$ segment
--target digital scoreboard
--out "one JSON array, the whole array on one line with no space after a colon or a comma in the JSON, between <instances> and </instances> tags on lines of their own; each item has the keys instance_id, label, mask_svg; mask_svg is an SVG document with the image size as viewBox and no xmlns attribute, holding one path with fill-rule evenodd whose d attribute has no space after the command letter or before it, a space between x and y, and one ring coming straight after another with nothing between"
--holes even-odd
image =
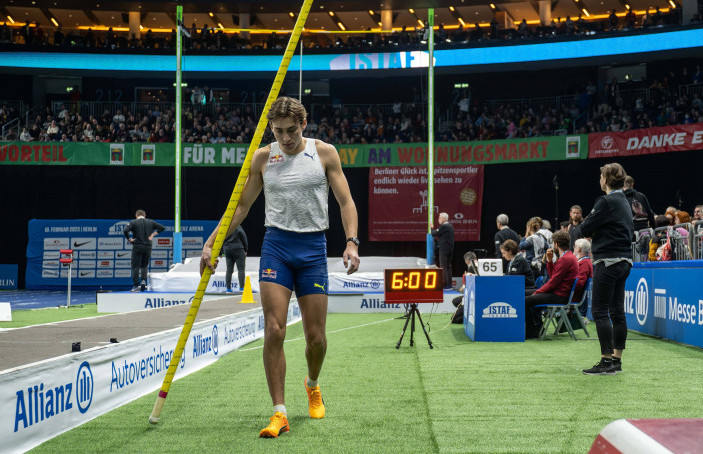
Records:
<instances>
[{"instance_id":1,"label":"digital scoreboard","mask_svg":"<svg viewBox=\"0 0 703 454\"><path fill-rule=\"evenodd\" d=\"M432 268L434 269L388 269L384 270L384 295L386 304L438 303L443 302L443 269Z\"/></svg>"}]
</instances>

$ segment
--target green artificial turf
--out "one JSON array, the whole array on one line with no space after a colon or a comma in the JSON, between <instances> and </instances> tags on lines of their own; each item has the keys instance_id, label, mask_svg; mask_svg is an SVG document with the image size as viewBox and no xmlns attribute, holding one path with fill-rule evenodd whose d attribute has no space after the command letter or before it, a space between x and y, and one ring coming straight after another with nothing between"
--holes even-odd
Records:
<instances>
[{"instance_id":1,"label":"green artificial turf","mask_svg":"<svg viewBox=\"0 0 703 454\"><path fill-rule=\"evenodd\" d=\"M12 321L8 322L0 322L0 328L13 328L36 325L40 324L91 317L102 315L97 313L97 303L91 304L84 304L72 306L69 308L59 308L55 307L51 308L23 310L12 310Z\"/></svg>"},{"instance_id":2,"label":"green artificial turf","mask_svg":"<svg viewBox=\"0 0 703 454\"><path fill-rule=\"evenodd\" d=\"M303 340L287 342L286 402L291 430L277 439L258 439L258 433L272 414L261 357L260 340L228 355L203 370L176 381L171 388L158 425L152 427L147 421L156 397L156 391L36 447L35 452L110 453L216 452L345 453L586 453L598 432L608 423L619 418L672 418L701 417L703 354L702 350L631 333L623 361L623 373L616 376L583 376L581 369L592 366L600 358L597 340L571 341L566 333L553 340L519 343L471 343L460 325L445 326L449 314L433 315L430 324L434 350L430 350L420 330L414 347L409 347L407 336L399 350L394 349L404 321L391 318L392 314L330 314L328 318L328 351L320 382L328 413L323 420L309 420L303 380L306 374ZM302 337L301 323L288 328L288 340Z\"/></svg>"}]
</instances>

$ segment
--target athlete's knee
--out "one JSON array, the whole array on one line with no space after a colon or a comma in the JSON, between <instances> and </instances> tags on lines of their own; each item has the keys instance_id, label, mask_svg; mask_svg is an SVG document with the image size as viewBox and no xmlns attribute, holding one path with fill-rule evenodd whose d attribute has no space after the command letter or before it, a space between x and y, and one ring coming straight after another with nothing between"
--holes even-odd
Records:
<instances>
[{"instance_id":1,"label":"athlete's knee","mask_svg":"<svg viewBox=\"0 0 703 454\"><path fill-rule=\"evenodd\" d=\"M309 347L315 349L322 349L326 348L327 343L326 334L322 331L317 331L306 334L306 342Z\"/></svg>"},{"instance_id":2,"label":"athlete's knee","mask_svg":"<svg viewBox=\"0 0 703 454\"><path fill-rule=\"evenodd\" d=\"M282 343L285 338L286 332L286 326L285 322L281 324L271 320L267 320L265 326L265 335L267 341L272 342Z\"/></svg>"}]
</instances>

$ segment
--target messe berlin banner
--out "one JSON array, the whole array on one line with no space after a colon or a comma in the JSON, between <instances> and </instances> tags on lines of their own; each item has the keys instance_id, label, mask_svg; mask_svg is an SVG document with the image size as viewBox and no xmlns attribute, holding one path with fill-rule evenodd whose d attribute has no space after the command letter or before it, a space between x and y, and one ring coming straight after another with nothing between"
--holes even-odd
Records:
<instances>
[{"instance_id":1,"label":"messe berlin banner","mask_svg":"<svg viewBox=\"0 0 703 454\"><path fill-rule=\"evenodd\" d=\"M72 286L106 286L126 286L131 284L131 245L124 236L123 232L129 221L123 220L98 220L94 219L72 220L44 220L32 219L28 225L29 241L27 247L26 289L66 287L69 268L60 264L61 250L70 249L74 250L71 268ZM173 233L175 229L173 220L158 220L167 229L152 240L152 249L149 272L167 272L173 261ZM217 221L181 221L183 256L187 257L199 257L204 243L217 225Z\"/></svg>"},{"instance_id":2,"label":"messe berlin banner","mask_svg":"<svg viewBox=\"0 0 703 454\"><path fill-rule=\"evenodd\" d=\"M11 142L0 145L0 165L100 166L175 166L175 145L171 143L93 143L47 142L40 143ZM553 136L516 139L466 142L437 142L434 147L434 161L436 165L464 166L474 164L491 164L547 161L573 159L585 159L588 152L587 135ZM343 167L427 166L427 143L394 143L390 144L352 144L336 145ZM184 143L181 154L181 164L186 167L240 167L244 162L249 144L198 144Z\"/></svg>"},{"instance_id":3,"label":"messe berlin banner","mask_svg":"<svg viewBox=\"0 0 703 454\"><path fill-rule=\"evenodd\" d=\"M423 167L388 167L369 169L369 241L425 241L427 232L428 216L427 168ZM434 167L434 205L432 209L434 222L440 212L446 212L455 230L455 241L478 241L480 234L480 223L483 183L483 166L449 167Z\"/></svg>"},{"instance_id":4,"label":"messe berlin banner","mask_svg":"<svg viewBox=\"0 0 703 454\"><path fill-rule=\"evenodd\" d=\"M685 261L653 262L635 263L626 282L624 303L628 329L650 335L656 336L703 348L703 287L699 284L703 273L703 261L698 260Z\"/></svg>"},{"instance_id":5,"label":"messe berlin banner","mask_svg":"<svg viewBox=\"0 0 703 454\"><path fill-rule=\"evenodd\" d=\"M690 124L631 130L622 132L613 132L589 134L588 139L588 158L606 158L683 151L690 151L703 149L703 123Z\"/></svg>"}]
</instances>

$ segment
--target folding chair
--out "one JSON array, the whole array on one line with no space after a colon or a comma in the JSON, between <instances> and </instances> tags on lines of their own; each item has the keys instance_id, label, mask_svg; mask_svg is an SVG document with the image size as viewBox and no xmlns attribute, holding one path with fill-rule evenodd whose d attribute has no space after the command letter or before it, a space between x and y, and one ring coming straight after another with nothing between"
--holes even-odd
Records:
<instances>
[{"instance_id":1,"label":"folding chair","mask_svg":"<svg viewBox=\"0 0 703 454\"><path fill-rule=\"evenodd\" d=\"M568 304L567 313L570 308L575 312L583 330L587 337L591 337L586 328L586 324L580 311L580 309L584 304L588 307L592 291L592 278L588 278L585 284L583 294L581 300L577 302L572 302ZM567 329L571 324L568 318L560 317L555 333L556 334L560 332L562 326L566 320L567 325ZM573 339L577 340L574 333Z\"/></svg>"},{"instance_id":2,"label":"folding chair","mask_svg":"<svg viewBox=\"0 0 703 454\"><path fill-rule=\"evenodd\" d=\"M567 316L567 311L572 301L578 279L574 279L569 296L565 304L544 304L535 306L536 309L546 310L546 316L539 334L539 339L543 341L550 324L553 324L556 329L554 335L559 333L557 325L556 317L559 316L563 318ZM575 335L570 323L565 325L570 336L575 339Z\"/></svg>"}]
</instances>

